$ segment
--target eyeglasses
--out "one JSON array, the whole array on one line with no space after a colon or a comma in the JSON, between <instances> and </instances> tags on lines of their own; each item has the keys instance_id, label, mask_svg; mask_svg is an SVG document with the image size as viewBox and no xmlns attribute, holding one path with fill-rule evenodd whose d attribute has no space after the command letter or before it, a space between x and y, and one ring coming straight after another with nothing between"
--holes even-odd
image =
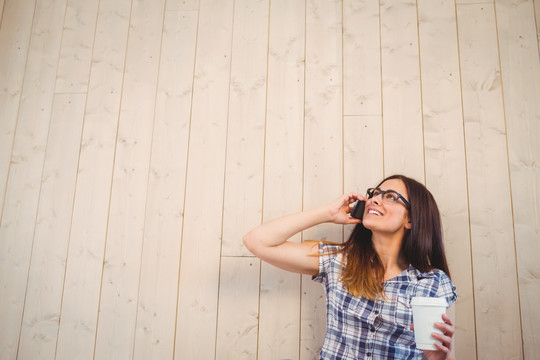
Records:
<instances>
[{"instance_id":1,"label":"eyeglasses","mask_svg":"<svg viewBox=\"0 0 540 360\"><path fill-rule=\"evenodd\" d=\"M369 188L367 191L368 198L372 198L381 195L383 202L391 205L396 204L400 198L406 206L410 211L411 205L402 195L397 192L393 190L382 190L379 188Z\"/></svg>"}]
</instances>

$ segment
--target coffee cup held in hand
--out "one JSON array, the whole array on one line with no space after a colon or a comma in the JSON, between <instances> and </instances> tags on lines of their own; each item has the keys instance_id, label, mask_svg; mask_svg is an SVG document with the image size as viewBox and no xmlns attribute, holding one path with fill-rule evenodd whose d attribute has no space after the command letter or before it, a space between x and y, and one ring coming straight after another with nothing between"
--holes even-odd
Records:
<instances>
[{"instance_id":1,"label":"coffee cup held in hand","mask_svg":"<svg viewBox=\"0 0 540 360\"><path fill-rule=\"evenodd\" d=\"M416 345L417 349L430 350L438 350L434 344L437 341L431 335L432 333L437 332L442 334L441 330L435 328L434 324L437 322L442 322L442 314L446 313L447 303L444 298L426 297L412 297L411 303L413 314L414 330Z\"/></svg>"}]
</instances>

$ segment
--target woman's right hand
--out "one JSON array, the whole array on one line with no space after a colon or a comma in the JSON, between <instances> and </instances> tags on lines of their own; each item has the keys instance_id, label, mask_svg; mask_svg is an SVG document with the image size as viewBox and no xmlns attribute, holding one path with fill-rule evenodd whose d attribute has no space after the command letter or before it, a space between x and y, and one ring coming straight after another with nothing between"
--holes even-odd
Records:
<instances>
[{"instance_id":1,"label":"woman's right hand","mask_svg":"<svg viewBox=\"0 0 540 360\"><path fill-rule=\"evenodd\" d=\"M367 199L365 197L357 193L352 192L343 195L327 205L329 214L330 214L333 223L340 224L357 224L361 222L361 220L351 217L350 214L353 204L358 200L364 201Z\"/></svg>"}]
</instances>

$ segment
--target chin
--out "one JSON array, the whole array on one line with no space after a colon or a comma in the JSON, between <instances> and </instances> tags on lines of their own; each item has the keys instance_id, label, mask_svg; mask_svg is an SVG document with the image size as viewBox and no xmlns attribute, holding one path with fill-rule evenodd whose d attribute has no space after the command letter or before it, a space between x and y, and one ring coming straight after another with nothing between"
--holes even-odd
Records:
<instances>
[{"instance_id":1,"label":"chin","mask_svg":"<svg viewBox=\"0 0 540 360\"><path fill-rule=\"evenodd\" d=\"M369 230L373 230L373 224L370 223L372 222L368 220L366 223L366 221L362 221L362 224L365 228Z\"/></svg>"}]
</instances>

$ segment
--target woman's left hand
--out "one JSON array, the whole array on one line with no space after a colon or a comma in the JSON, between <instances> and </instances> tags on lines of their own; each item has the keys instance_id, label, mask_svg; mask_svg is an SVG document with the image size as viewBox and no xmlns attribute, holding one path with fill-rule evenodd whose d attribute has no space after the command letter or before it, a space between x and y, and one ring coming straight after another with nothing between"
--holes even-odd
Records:
<instances>
[{"instance_id":1,"label":"woman's left hand","mask_svg":"<svg viewBox=\"0 0 540 360\"><path fill-rule=\"evenodd\" d=\"M432 336L435 339L439 341L434 343L438 350L423 350L426 358L430 360L448 359L452 349L453 337L455 329L451 320L446 314L442 314L442 318L444 322L442 323L435 323L435 327L443 332L443 334L437 333L433 333Z\"/></svg>"}]
</instances>

